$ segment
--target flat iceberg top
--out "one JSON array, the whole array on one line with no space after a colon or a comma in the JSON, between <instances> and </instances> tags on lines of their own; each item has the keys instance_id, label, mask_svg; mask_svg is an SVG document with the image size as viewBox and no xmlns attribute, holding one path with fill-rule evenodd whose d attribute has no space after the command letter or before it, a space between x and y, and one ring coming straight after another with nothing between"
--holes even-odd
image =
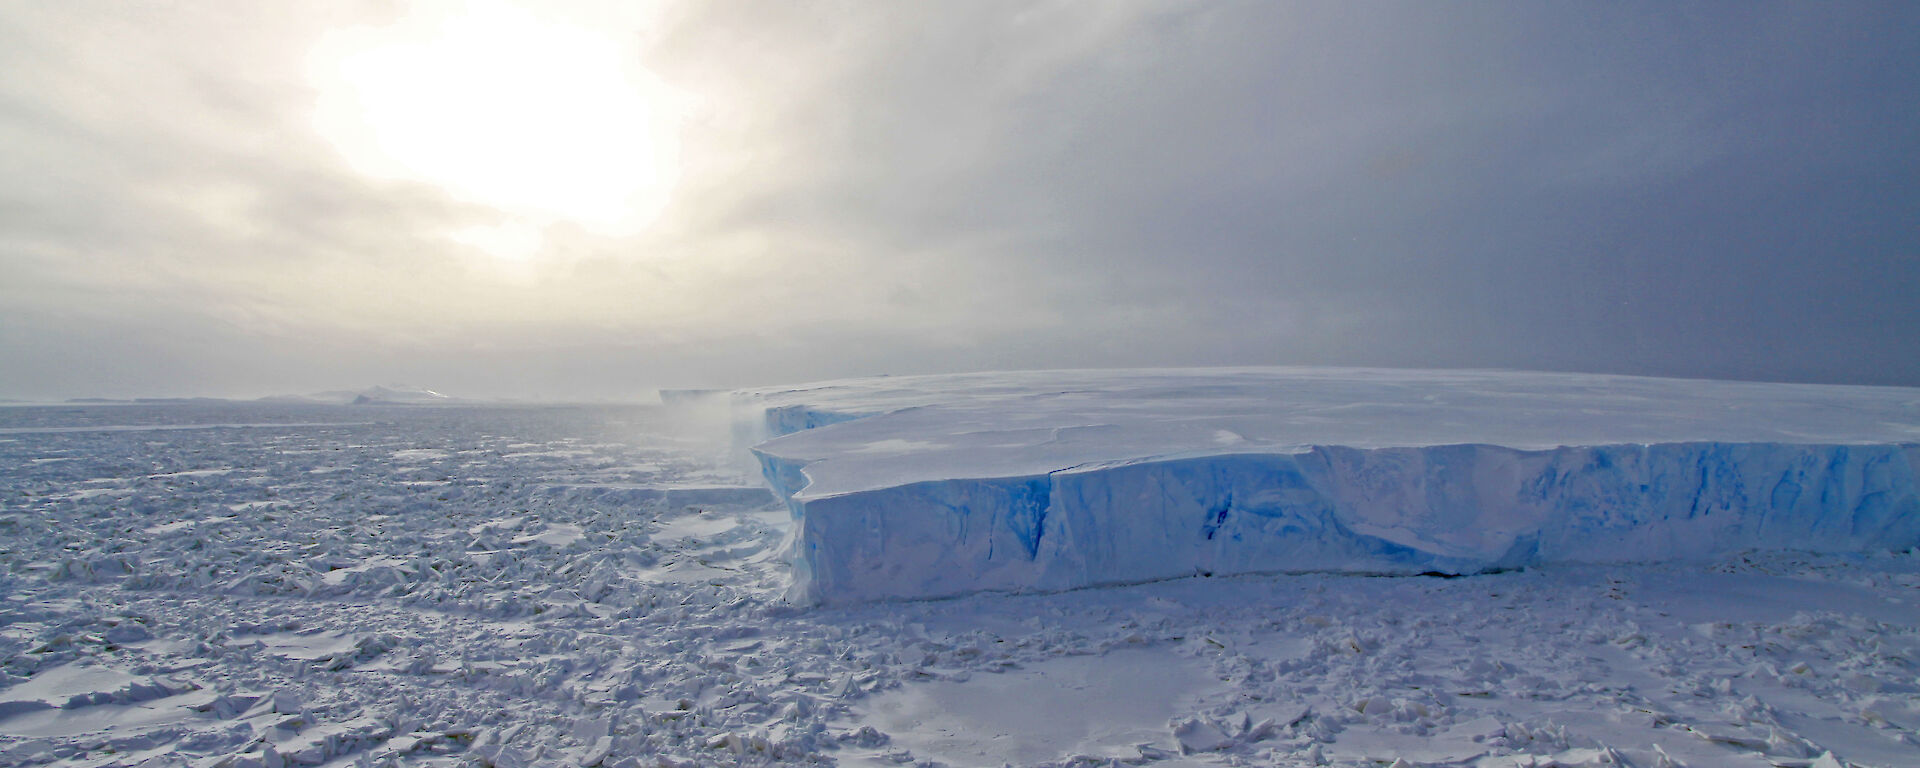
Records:
<instances>
[{"instance_id":1,"label":"flat iceberg top","mask_svg":"<svg viewBox=\"0 0 1920 768\"><path fill-rule=\"evenodd\" d=\"M1236 368L1014 372L858 379L735 393L745 403L767 409L772 438L754 450L804 470L808 482L795 499L820 498L932 480L1028 476L1162 459L1211 455L1297 453L1315 446L1382 448L1480 444L1534 451L1569 446L1711 442L1818 445L1898 444L1920 442L1920 389L1715 381L1536 372L1303 368Z\"/></svg>"}]
</instances>

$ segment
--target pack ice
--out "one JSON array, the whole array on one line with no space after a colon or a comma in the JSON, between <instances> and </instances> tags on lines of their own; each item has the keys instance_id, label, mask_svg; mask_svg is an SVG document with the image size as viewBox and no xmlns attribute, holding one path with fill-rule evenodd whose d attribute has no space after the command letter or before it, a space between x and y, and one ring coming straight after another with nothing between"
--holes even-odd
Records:
<instances>
[{"instance_id":1,"label":"pack ice","mask_svg":"<svg viewBox=\"0 0 1920 768\"><path fill-rule=\"evenodd\" d=\"M1619 562L1706 558L1744 550L1856 551L1919 545L1920 390L1511 372L1264 368L1191 370L1030 372L860 379L733 393L741 431L765 478L794 514L795 598L826 603L946 596L982 590L1041 591L1199 575L1269 572L1466 573L1552 562Z\"/></svg>"}]
</instances>

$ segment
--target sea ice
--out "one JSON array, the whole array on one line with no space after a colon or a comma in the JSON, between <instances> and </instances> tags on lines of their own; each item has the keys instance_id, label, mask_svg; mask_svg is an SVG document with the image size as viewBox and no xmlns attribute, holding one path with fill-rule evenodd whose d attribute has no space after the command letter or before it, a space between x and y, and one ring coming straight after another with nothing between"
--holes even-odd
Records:
<instances>
[{"instance_id":1,"label":"sea ice","mask_svg":"<svg viewBox=\"0 0 1920 768\"><path fill-rule=\"evenodd\" d=\"M196 402L0 408L0 703L0 751L0 766L64 768L334 768L505 764L638 766L1089 765L1461 765L1908 766L1920 764L1920 699L1911 659L1920 658L1920 554L1747 552L1696 563L1554 565L1462 578L1364 578L1322 573L1169 580L1114 588L800 608L780 596L791 575L778 554L791 512L722 462L725 440L699 440L678 406L439 406ZM1192 433L1207 446L1263 444L1262 432L1221 427ZM948 438L897 435L864 440L869 458ZM1207 730L1226 738L1216 751L1192 751Z\"/></svg>"},{"instance_id":2,"label":"sea ice","mask_svg":"<svg viewBox=\"0 0 1920 768\"><path fill-rule=\"evenodd\" d=\"M1290 571L1467 573L1550 562L1615 562L1695 559L1757 548L1841 552L1920 545L1920 503L1914 475L1920 460L1920 390L1507 372L1320 369L1029 372L852 380L735 394L763 474L796 519L794 596L819 603L944 596L980 590L1055 590L1195 575Z\"/></svg>"}]
</instances>

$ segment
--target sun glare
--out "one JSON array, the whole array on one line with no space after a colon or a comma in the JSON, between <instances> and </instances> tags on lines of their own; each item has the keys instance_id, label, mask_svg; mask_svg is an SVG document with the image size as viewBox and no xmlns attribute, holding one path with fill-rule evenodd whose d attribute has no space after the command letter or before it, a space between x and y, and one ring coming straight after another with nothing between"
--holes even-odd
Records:
<instances>
[{"instance_id":1,"label":"sun glare","mask_svg":"<svg viewBox=\"0 0 1920 768\"><path fill-rule=\"evenodd\" d=\"M540 17L527 9L500 2L477 2L423 9L386 28L341 30L324 40L313 52L311 72L319 91L315 126L360 173L382 178L418 180L438 185L460 200L501 209L523 221L571 222L607 234L626 234L644 227L660 214L677 174L676 111L671 92L614 39L600 32ZM523 255L539 246L518 241L504 250Z\"/></svg>"}]
</instances>

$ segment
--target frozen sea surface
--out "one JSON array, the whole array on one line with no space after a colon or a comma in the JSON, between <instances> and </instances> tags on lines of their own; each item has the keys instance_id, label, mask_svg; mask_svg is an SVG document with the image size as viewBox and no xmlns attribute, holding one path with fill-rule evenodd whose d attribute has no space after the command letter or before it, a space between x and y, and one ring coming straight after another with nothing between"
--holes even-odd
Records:
<instances>
[{"instance_id":1,"label":"frozen sea surface","mask_svg":"<svg viewBox=\"0 0 1920 768\"><path fill-rule=\"evenodd\" d=\"M1457 579L1250 574L1033 595L978 594L949 600L808 608L785 602L787 510L730 461L724 423L661 408L182 405L0 408L0 766L192 766L199 768L390 765L596 766L817 765L1392 765L1920 765L1920 558L1907 554L1732 554L1704 564L1553 566Z\"/></svg>"}]
</instances>

